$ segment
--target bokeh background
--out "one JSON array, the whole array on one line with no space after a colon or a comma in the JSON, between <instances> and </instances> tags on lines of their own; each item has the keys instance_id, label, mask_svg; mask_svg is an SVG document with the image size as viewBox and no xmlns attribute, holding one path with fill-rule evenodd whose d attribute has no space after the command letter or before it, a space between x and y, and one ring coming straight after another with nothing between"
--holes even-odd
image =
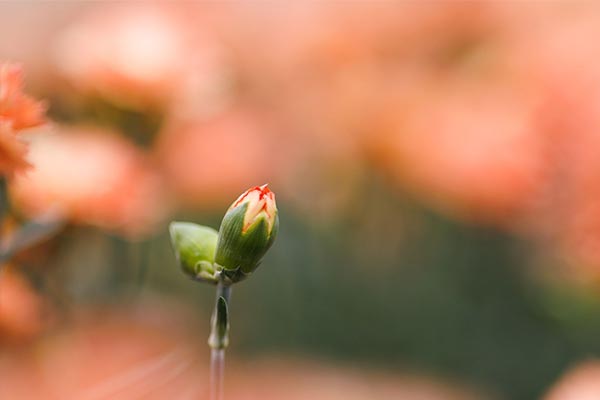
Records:
<instances>
[{"instance_id":1,"label":"bokeh background","mask_svg":"<svg viewBox=\"0 0 600 400\"><path fill-rule=\"evenodd\" d=\"M299 2L65 2L12 1L0 3L0 60L22 62L28 93L47 102L49 123L26 133L32 169L9 180L11 213L2 226L5 238L28 221L58 221L63 225L38 244L16 254L0 271L0 397L10 399L206 399L208 358L206 342L214 288L188 280L177 268L166 230L169 220L186 220L217 227L226 208L246 188L268 182L277 196L282 228L275 244L254 276L234 288L226 383L226 399L367 399L434 400L505 399L588 400L600 397L600 267L600 7L592 2Z\"/></svg>"}]
</instances>

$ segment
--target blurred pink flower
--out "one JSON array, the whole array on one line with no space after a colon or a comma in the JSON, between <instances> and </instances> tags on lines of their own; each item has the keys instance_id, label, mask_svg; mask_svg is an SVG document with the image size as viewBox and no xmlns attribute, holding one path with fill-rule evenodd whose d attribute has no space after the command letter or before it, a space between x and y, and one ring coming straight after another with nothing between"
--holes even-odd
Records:
<instances>
[{"instance_id":1,"label":"blurred pink flower","mask_svg":"<svg viewBox=\"0 0 600 400\"><path fill-rule=\"evenodd\" d=\"M544 400L596 400L600 398L600 362L595 360L582 363L576 366L566 373L552 388L544 398Z\"/></svg>"},{"instance_id":2,"label":"blurred pink flower","mask_svg":"<svg viewBox=\"0 0 600 400\"><path fill-rule=\"evenodd\" d=\"M15 400L30 400L42 398L52 400L71 398L84 399L109 399L119 400L144 399L153 400L187 398L204 398L206 383L205 357L202 351L196 347L197 340L191 338L185 330L189 327L190 316L184 317L157 304L145 303L137 309L117 310L112 309L86 310L86 316L74 314L71 324L36 342L36 347L25 348L21 351L7 351L0 353L0 387Z\"/></svg>"},{"instance_id":3,"label":"blurred pink flower","mask_svg":"<svg viewBox=\"0 0 600 400\"><path fill-rule=\"evenodd\" d=\"M252 186L255 182L268 181L273 175L271 160L268 127L253 114L247 111L231 111L205 121L175 122L162 132L157 145L157 152L168 181L172 186L181 203L191 207L204 207L218 205L226 205L230 199L238 194L240 187Z\"/></svg>"},{"instance_id":4,"label":"blurred pink flower","mask_svg":"<svg viewBox=\"0 0 600 400\"><path fill-rule=\"evenodd\" d=\"M143 154L133 145L113 133L89 128L73 128L37 137L31 144L31 160L36 166L35 170L15 180L11 189L16 205L29 215L39 215L48 212L57 212L76 222L94 225L111 230L115 230L129 234L143 233L153 228L164 215L164 193L161 193L161 182L157 174L153 172Z\"/></svg>"},{"instance_id":5,"label":"blurred pink flower","mask_svg":"<svg viewBox=\"0 0 600 400\"><path fill-rule=\"evenodd\" d=\"M81 90L98 94L122 106L139 107L164 103L178 96L180 91L210 92L213 85L220 81L220 48L209 37L197 38L194 30L199 21L191 19L184 11L188 8L180 2L176 8L164 3L128 4L104 5L89 10L66 29L59 37L55 59L59 71Z\"/></svg>"},{"instance_id":6,"label":"blurred pink flower","mask_svg":"<svg viewBox=\"0 0 600 400\"><path fill-rule=\"evenodd\" d=\"M377 162L386 167L392 176L408 189L416 193L427 203L454 216L485 223L512 226L535 205L535 199L541 192L547 172L547 137L538 124L538 109L524 89L517 86L472 83L446 84L437 86L417 101L398 103L396 107L401 110L383 122L380 139L375 144Z\"/></svg>"},{"instance_id":7,"label":"blurred pink flower","mask_svg":"<svg viewBox=\"0 0 600 400\"><path fill-rule=\"evenodd\" d=\"M457 385L437 381L428 377L405 374L400 375L354 370L344 367L306 361L274 360L252 360L251 365L247 363L232 366L229 373L229 386L225 388L227 397L236 400L273 400L277 399L296 400L360 400L383 399L410 400L481 400L483 397Z\"/></svg>"},{"instance_id":8,"label":"blurred pink flower","mask_svg":"<svg viewBox=\"0 0 600 400\"><path fill-rule=\"evenodd\" d=\"M255 90L276 109L288 135L304 136L305 140L290 140L278 149L285 166L295 159L288 154L299 153L297 170L306 170L308 165L335 165L330 160L342 160L340 168L348 174L360 175L365 149L375 149L373 163L393 176L396 183L414 192L424 201L452 215L488 223L504 224L530 207L531 197L538 192L545 165L545 139L539 131L535 88L521 75L512 71L514 60L502 40L503 26L485 4L412 4L370 6L359 4L341 8L334 5L305 3L292 13L284 13L273 19L265 9L254 8L240 26L247 28L244 40L255 44L241 49L244 72L248 74L250 90ZM313 180L322 180L330 173L320 168ZM297 150L298 144L308 149L304 152ZM294 176L291 186L299 186Z\"/></svg>"},{"instance_id":9,"label":"blurred pink flower","mask_svg":"<svg viewBox=\"0 0 600 400\"><path fill-rule=\"evenodd\" d=\"M592 3L583 3L571 7L569 19L564 17L564 9L559 6L535 7L527 13L504 10L508 14L507 18L519 21L511 39L515 58L520 60L520 67L528 73L530 82L534 82L543 97L540 128L550 133L547 146L549 155L545 189L530 219L533 223L529 233L553 254L559 253L565 267L566 279L570 274L575 282L600 282L600 159L597 153L600 143L600 60L597 48L588 38L600 34L599 5ZM531 23L535 18L536 24Z\"/></svg>"},{"instance_id":10,"label":"blurred pink flower","mask_svg":"<svg viewBox=\"0 0 600 400\"><path fill-rule=\"evenodd\" d=\"M134 399L207 399L209 377L207 355L196 331L191 330L192 316L175 313L156 302L143 302L136 308L84 310L85 315L75 316L72 323L20 352L5 352L0 355L0 386L16 400L69 398L129 400ZM225 397L232 400L343 400L395 399L400 400L479 400L486 398L458 385L439 381L430 377L352 369L345 367L314 362L294 360L255 360L240 362L231 356L227 362Z\"/></svg>"}]
</instances>

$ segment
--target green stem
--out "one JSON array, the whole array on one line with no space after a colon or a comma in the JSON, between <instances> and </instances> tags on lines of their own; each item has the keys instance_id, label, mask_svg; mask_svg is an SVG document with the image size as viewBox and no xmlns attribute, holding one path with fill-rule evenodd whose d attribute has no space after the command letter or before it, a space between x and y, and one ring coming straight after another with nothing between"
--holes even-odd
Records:
<instances>
[{"instance_id":1,"label":"green stem","mask_svg":"<svg viewBox=\"0 0 600 400\"><path fill-rule=\"evenodd\" d=\"M0 226L4 219L4 218L8 213L10 209L10 205L9 202L7 182L5 178L0 177Z\"/></svg>"},{"instance_id":2,"label":"green stem","mask_svg":"<svg viewBox=\"0 0 600 400\"><path fill-rule=\"evenodd\" d=\"M211 320L211 331L209 339L209 345L211 349L210 382L210 400L223 400L224 364L225 366L225 349L228 344L228 331L229 325L227 309L231 293L231 286L224 283L223 279L218 279L215 306Z\"/></svg>"},{"instance_id":3,"label":"green stem","mask_svg":"<svg viewBox=\"0 0 600 400\"><path fill-rule=\"evenodd\" d=\"M224 375L225 353L225 349L211 349L211 357L210 380L210 391L209 400L224 400L223 389Z\"/></svg>"}]
</instances>

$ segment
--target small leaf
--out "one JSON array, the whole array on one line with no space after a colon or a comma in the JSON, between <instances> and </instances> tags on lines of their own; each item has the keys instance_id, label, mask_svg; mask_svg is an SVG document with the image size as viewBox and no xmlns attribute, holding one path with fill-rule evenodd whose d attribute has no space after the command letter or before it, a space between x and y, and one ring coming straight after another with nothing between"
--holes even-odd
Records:
<instances>
[{"instance_id":1,"label":"small leaf","mask_svg":"<svg viewBox=\"0 0 600 400\"><path fill-rule=\"evenodd\" d=\"M209 346L214 349L223 349L227 347L229 342L228 334L229 332L229 322L227 302L223 296L219 296L217 301L216 312L213 316L211 334L209 338Z\"/></svg>"},{"instance_id":2,"label":"small leaf","mask_svg":"<svg viewBox=\"0 0 600 400\"><path fill-rule=\"evenodd\" d=\"M227 303L224 297L220 296L218 301L217 310L217 330L220 338L224 338L227 336L229 327L228 310Z\"/></svg>"},{"instance_id":3,"label":"small leaf","mask_svg":"<svg viewBox=\"0 0 600 400\"><path fill-rule=\"evenodd\" d=\"M217 231L209 227L186 222L172 222L169 228L172 245L179 263L184 272L194 278L202 280L217 281L213 274L215 273L213 265L218 235Z\"/></svg>"}]
</instances>

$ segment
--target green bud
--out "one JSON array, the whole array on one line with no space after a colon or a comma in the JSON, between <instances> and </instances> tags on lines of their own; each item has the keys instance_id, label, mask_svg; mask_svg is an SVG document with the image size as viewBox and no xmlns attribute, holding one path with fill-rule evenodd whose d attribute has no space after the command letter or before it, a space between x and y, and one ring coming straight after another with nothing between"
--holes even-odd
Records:
<instances>
[{"instance_id":1,"label":"green bud","mask_svg":"<svg viewBox=\"0 0 600 400\"><path fill-rule=\"evenodd\" d=\"M195 279L213 282L217 282L216 271L214 265L215 254L218 237L217 231L209 227L199 225L185 222L172 222L169 228L172 245L181 268L187 274Z\"/></svg>"},{"instance_id":2,"label":"green bud","mask_svg":"<svg viewBox=\"0 0 600 400\"><path fill-rule=\"evenodd\" d=\"M219 265L224 268L226 273L241 272L243 276L248 275L256 269L263 257L274 241L278 230L279 219L274 194L268 188L266 184L262 186L249 189L233 203L223 218L219 231L215 261ZM234 279L239 280L240 276Z\"/></svg>"}]
</instances>

